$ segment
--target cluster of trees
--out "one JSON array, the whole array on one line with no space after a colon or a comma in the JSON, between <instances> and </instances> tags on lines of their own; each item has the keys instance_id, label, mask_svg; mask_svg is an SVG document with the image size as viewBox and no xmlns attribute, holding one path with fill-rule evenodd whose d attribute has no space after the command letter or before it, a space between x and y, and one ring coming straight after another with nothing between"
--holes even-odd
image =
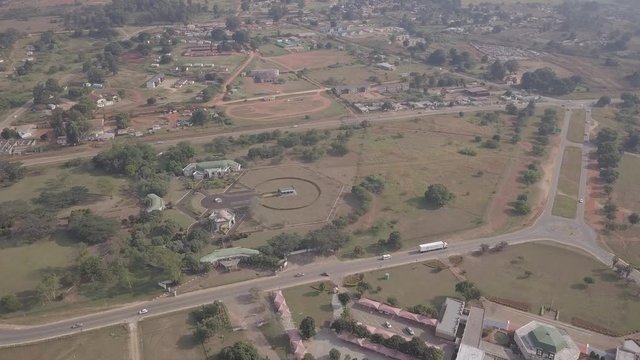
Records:
<instances>
[{"instance_id":1,"label":"cluster of trees","mask_svg":"<svg viewBox=\"0 0 640 360\"><path fill-rule=\"evenodd\" d=\"M578 85L582 80L580 76L575 75L568 78L559 78L553 70L549 68L542 68L531 72L525 72L522 77L521 83L521 87L526 90L535 91L545 95L560 96L568 94L574 91Z\"/></svg>"},{"instance_id":2,"label":"cluster of trees","mask_svg":"<svg viewBox=\"0 0 640 360\"><path fill-rule=\"evenodd\" d=\"M379 246L391 251L395 251L400 249L402 245L401 237L399 231L392 231L389 235L387 239L381 239L377 242Z\"/></svg>"},{"instance_id":3,"label":"cluster of trees","mask_svg":"<svg viewBox=\"0 0 640 360\"><path fill-rule=\"evenodd\" d=\"M534 184L540 180L542 176L542 173L537 162L533 162L527 165L527 169L523 173L520 181L526 185L530 185Z\"/></svg>"},{"instance_id":4,"label":"cluster of trees","mask_svg":"<svg viewBox=\"0 0 640 360\"><path fill-rule=\"evenodd\" d=\"M34 87L32 91L34 104L58 104L58 98L63 89L59 84L57 80L49 78L45 83L39 83Z\"/></svg>"},{"instance_id":5,"label":"cluster of trees","mask_svg":"<svg viewBox=\"0 0 640 360\"><path fill-rule=\"evenodd\" d=\"M541 118L540 122L538 126L538 133L539 137L547 137L555 133L557 126L557 113L555 109L548 108L550 109L545 109L544 113Z\"/></svg>"},{"instance_id":6,"label":"cluster of trees","mask_svg":"<svg viewBox=\"0 0 640 360\"><path fill-rule=\"evenodd\" d=\"M87 187L83 186L74 186L69 189L63 190L46 190L40 193L33 201L34 203L49 209L60 209L77 205L87 200L89 196L89 191Z\"/></svg>"},{"instance_id":7,"label":"cluster of trees","mask_svg":"<svg viewBox=\"0 0 640 360\"><path fill-rule=\"evenodd\" d=\"M513 209L513 213L517 215L526 215L530 213L531 211L531 207L528 200L528 195L523 193L523 194L518 195L517 199L516 200L512 205Z\"/></svg>"},{"instance_id":8,"label":"cluster of trees","mask_svg":"<svg viewBox=\"0 0 640 360\"><path fill-rule=\"evenodd\" d=\"M193 147L189 142L184 141L168 148L159 158L161 168L165 169L166 171L177 175L181 174L184 167L195 155L195 151Z\"/></svg>"},{"instance_id":9,"label":"cluster of trees","mask_svg":"<svg viewBox=\"0 0 640 360\"><path fill-rule=\"evenodd\" d=\"M19 31L14 28L7 28L7 29L1 32L0 33L0 48L7 49L11 48L17 41L19 39L23 36L22 35Z\"/></svg>"},{"instance_id":10,"label":"cluster of trees","mask_svg":"<svg viewBox=\"0 0 640 360\"><path fill-rule=\"evenodd\" d=\"M93 245L104 242L113 236L119 228L117 221L100 216L94 213L89 209L80 209L72 211L69 217L67 229L72 236L77 240L85 243L89 245Z\"/></svg>"},{"instance_id":11,"label":"cluster of trees","mask_svg":"<svg viewBox=\"0 0 640 360\"><path fill-rule=\"evenodd\" d=\"M447 64L447 63L455 67L462 69L469 69L473 66L474 62L472 57L470 53L466 51L459 53L457 49L451 48L447 53L441 49L437 49L432 52L426 57L425 62L430 65L437 66L441 66Z\"/></svg>"},{"instance_id":12,"label":"cluster of trees","mask_svg":"<svg viewBox=\"0 0 640 360\"><path fill-rule=\"evenodd\" d=\"M139 25L148 25L156 22L187 23L193 15L206 11L206 5L187 1L175 0L142 1L138 0L121 0L100 6L82 7L75 11L68 13L64 16L65 25L72 29L90 29L97 35L112 35L111 28L128 24Z\"/></svg>"},{"instance_id":13,"label":"cluster of trees","mask_svg":"<svg viewBox=\"0 0 640 360\"><path fill-rule=\"evenodd\" d=\"M89 121L96 106L84 96L78 103L73 106L67 111L58 108L53 111L49 123L56 136L66 136L67 144L78 144L85 140L91 127Z\"/></svg>"},{"instance_id":14,"label":"cluster of trees","mask_svg":"<svg viewBox=\"0 0 640 360\"><path fill-rule=\"evenodd\" d=\"M267 360L269 359L260 355L257 350L252 344L240 341L235 343L231 346L224 347L213 359L218 360ZM305 356L305 360L307 360L306 357L307 353Z\"/></svg>"},{"instance_id":15,"label":"cluster of trees","mask_svg":"<svg viewBox=\"0 0 640 360\"><path fill-rule=\"evenodd\" d=\"M622 157L622 149L619 144L618 139L618 133L614 130L610 128L604 128L598 132L595 141L597 148L596 154L598 163L600 169L599 176L604 183L603 190L609 197L613 191L613 187L619 176L617 168ZM606 219L605 224L605 229L610 230L615 229L615 221L618 209L610 197L607 202L603 207L603 213Z\"/></svg>"},{"instance_id":16,"label":"cluster of trees","mask_svg":"<svg viewBox=\"0 0 640 360\"><path fill-rule=\"evenodd\" d=\"M407 311L417 314L430 317L430 318L434 318L438 316L438 311L432 307L424 305L425 304L418 304L407 308Z\"/></svg>"},{"instance_id":17,"label":"cluster of trees","mask_svg":"<svg viewBox=\"0 0 640 360\"><path fill-rule=\"evenodd\" d=\"M359 185L364 188L370 192L374 194L381 194L384 190L386 181L384 177L377 175L367 175Z\"/></svg>"},{"instance_id":18,"label":"cluster of trees","mask_svg":"<svg viewBox=\"0 0 640 360\"><path fill-rule=\"evenodd\" d=\"M56 222L55 215L55 211L51 211L43 208L34 208L24 201L20 200L0 202L0 240L4 244L13 246L32 242L50 235L55 229Z\"/></svg>"},{"instance_id":19,"label":"cluster of trees","mask_svg":"<svg viewBox=\"0 0 640 360\"><path fill-rule=\"evenodd\" d=\"M222 335L230 331L232 328L226 307L221 301L214 301L214 303L202 306L201 308L191 312L191 316L196 324L193 335L199 342L203 343L210 338L217 335Z\"/></svg>"},{"instance_id":20,"label":"cluster of trees","mask_svg":"<svg viewBox=\"0 0 640 360\"><path fill-rule=\"evenodd\" d=\"M22 166L22 163L17 161L11 161L4 159L0 159L0 182L3 186L7 186L12 184L23 178L25 174L25 170Z\"/></svg>"},{"instance_id":21,"label":"cluster of trees","mask_svg":"<svg viewBox=\"0 0 640 360\"><path fill-rule=\"evenodd\" d=\"M308 316L301 321L299 325L299 329L300 335L303 340L307 340L316 335L316 330L315 321L312 317Z\"/></svg>"},{"instance_id":22,"label":"cluster of trees","mask_svg":"<svg viewBox=\"0 0 640 360\"><path fill-rule=\"evenodd\" d=\"M504 62L496 60L488 66L486 75L487 79L495 81L502 81L507 74L517 72L519 68L519 63L515 60L508 60Z\"/></svg>"},{"instance_id":23,"label":"cluster of trees","mask_svg":"<svg viewBox=\"0 0 640 360\"><path fill-rule=\"evenodd\" d=\"M101 152L92 159L94 166L111 174L125 175L132 180L131 187L144 197L149 193L154 193L159 196L164 196L168 189L169 180L167 174L161 171L155 150L149 144L139 143L124 144L120 143L116 143L108 150ZM189 147L186 143L179 148L173 149L171 155L178 154ZM165 163L168 168L171 158ZM184 155L175 155L179 157Z\"/></svg>"},{"instance_id":24,"label":"cluster of trees","mask_svg":"<svg viewBox=\"0 0 640 360\"><path fill-rule=\"evenodd\" d=\"M310 231L304 236L294 233L281 233L268 240L266 245L259 247L258 250L262 253L262 257L255 258L248 263L255 263L256 261L276 264L280 259L284 259L291 252L304 249L312 249L319 253L326 255L338 250L350 241L350 235L338 226L334 224L328 224L321 228ZM263 258L264 256L272 257L270 259Z\"/></svg>"},{"instance_id":25,"label":"cluster of trees","mask_svg":"<svg viewBox=\"0 0 640 360\"><path fill-rule=\"evenodd\" d=\"M465 80L461 78L455 77L445 73L438 76L431 74L412 72L410 75L409 85L411 89L417 89L427 93L429 88L439 87L460 86L465 86L466 84Z\"/></svg>"},{"instance_id":26,"label":"cluster of trees","mask_svg":"<svg viewBox=\"0 0 640 360\"><path fill-rule=\"evenodd\" d=\"M433 184L429 185L424 195L424 197L427 203L431 204L438 208L442 207L450 203L455 199L455 195L449 191L445 185L441 184Z\"/></svg>"},{"instance_id":27,"label":"cluster of trees","mask_svg":"<svg viewBox=\"0 0 640 360\"><path fill-rule=\"evenodd\" d=\"M414 336L411 340L407 341L401 336L395 335L389 338L385 338L379 334L371 334L364 325L359 324L349 316L344 313L342 317L333 321L330 328L338 333L347 332L359 338L365 338L372 342L417 358L427 360L442 360L443 356L443 351L437 348L425 346L425 342Z\"/></svg>"}]
</instances>

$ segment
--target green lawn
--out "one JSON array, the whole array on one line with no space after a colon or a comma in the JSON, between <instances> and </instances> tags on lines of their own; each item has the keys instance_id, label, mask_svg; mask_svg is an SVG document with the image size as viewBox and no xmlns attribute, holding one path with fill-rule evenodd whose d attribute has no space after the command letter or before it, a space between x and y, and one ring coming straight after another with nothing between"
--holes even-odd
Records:
<instances>
[{"instance_id":1,"label":"green lawn","mask_svg":"<svg viewBox=\"0 0 640 360\"><path fill-rule=\"evenodd\" d=\"M567 139L572 142L577 143L582 143L584 138L585 124L585 110L573 110L567 135Z\"/></svg>"},{"instance_id":2,"label":"green lawn","mask_svg":"<svg viewBox=\"0 0 640 360\"><path fill-rule=\"evenodd\" d=\"M319 283L294 287L283 290L283 294L289 307L295 324L298 325L304 317L311 316L315 320L317 328L322 326L325 321L330 321L333 316L333 309L331 303L332 294L329 293L331 287L327 281L325 292L317 290Z\"/></svg>"},{"instance_id":3,"label":"green lawn","mask_svg":"<svg viewBox=\"0 0 640 360\"><path fill-rule=\"evenodd\" d=\"M602 264L586 254L548 243L530 243L516 246L510 246L500 253L466 258L460 267L466 270L466 277L478 286L484 294L514 301L530 303L530 312L537 313L541 306L552 306L560 311L560 320L569 323L575 317L621 333L636 332L640 329L640 299L636 295L638 291L635 285L627 285L625 281L619 279L606 265ZM595 282L589 285L584 284L583 277L592 277ZM530 271L531 275L527 277L524 271ZM616 308L622 311L611 311Z\"/></svg>"},{"instance_id":4,"label":"green lawn","mask_svg":"<svg viewBox=\"0 0 640 360\"><path fill-rule=\"evenodd\" d=\"M34 289L40 281L42 273L50 269L64 268L72 264L78 253L76 245L60 236L51 240L41 240L29 245L7 248L0 250L0 273L5 274L11 274L11 276L4 276L2 283L2 293L6 294L26 291Z\"/></svg>"},{"instance_id":5,"label":"green lawn","mask_svg":"<svg viewBox=\"0 0 640 360\"><path fill-rule=\"evenodd\" d=\"M557 194L555 198L554 205L553 204L552 214L557 216L566 217L564 218L574 219L576 216L577 206L577 202L574 198L561 194Z\"/></svg>"},{"instance_id":6,"label":"green lawn","mask_svg":"<svg viewBox=\"0 0 640 360\"><path fill-rule=\"evenodd\" d=\"M430 267L426 266L426 263L419 262L414 264L406 265L388 269L373 271L365 274L364 281L368 282L372 287L372 291L368 292L365 296L378 301L387 302L388 297L393 297L397 298L399 306L404 308L418 304L424 304L438 309L446 297L458 297L455 293L455 287L456 279L449 270L445 270L437 271ZM389 280L385 280L386 272L390 275ZM378 285L382 290L377 291Z\"/></svg>"},{"instance_id":7,"label":"green lawn","mask_svg":"<svg viewBox=\"0 0 640 360\"><path fill-rule=\"evenodd\" d=\"M128 331L124 325L118 325L102 329L82 332L72 336L42 342L29 345L5 348L0 349L0 359L50 360L94 359L95 360L123 360L129 358L128 343Z\"/></svg>"},{"instance_id":8,"label":"green lawn","mask_svg":"<svg viewBox=\"0 0 640 360\"><path fill-rule=\"evenodd\" d=\"M265 324L260 327L260 330L271 346L274 351L279 355L280 359L286 359L288 354L290 353L288 336L287 336L283 327L279 321L275 317L268 320Z\"/></svg>"},{"instance_id":9,"label":"green lawn","mask_svg":"<svg viewBox=\"0 0 640 360\"><path fill-rule=\"evenodd\" d=\"M174 208L175 209L169 209L165 210L165 216L172 219L172 220L176 221L177 224L184 229L187 229L191 224L195 222L195 220L182 212Z\"/></svg>"},{"instance_id":10,"label":"green lawn","mask_svg":"<svg viewBox=\"0 0 640 360\"><path fill-rule=\"evenodd\" d=\"M568 204L572 200L575 204L578 200L581 165L582 149L575 147L566 147L561 168L558 186L558 193L556 196L552 213L555 215L571 218L575 218L575 213L577 206Z\"/></svg>"},{"instance_id":11,"label":"green lawn","mask_svg":"<svg viewBox=\"0 0 640 360\"><path fill-rule=\"evenodd\" d=\"M613 197L618 205L635 212L640 212L640 191L638 191L638 184L640 184L640 157L631 154L625 153L620 162L619 168L620 176L614 187Z\"/></svg>"}]
</instances>

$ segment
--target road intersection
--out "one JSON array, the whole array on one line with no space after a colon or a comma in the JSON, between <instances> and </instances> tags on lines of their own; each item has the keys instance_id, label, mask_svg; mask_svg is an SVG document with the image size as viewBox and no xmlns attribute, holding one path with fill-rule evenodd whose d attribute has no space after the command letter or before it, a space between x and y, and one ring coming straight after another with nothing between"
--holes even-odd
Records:
<instances>
[{"instance_id":1,"label":"road intersection","mask_svg":"<svg viewBox=\"0 0 640 360\"><path fill-rule=\"evenodd\" d=\"M580 249L590 254L605 264L610 265L613 255L598 244L596 232L584 221L584 203L578 204L577 219L566 219L552 215L552 209L559 179L560 169L566 146L576 146L582 149L582 170L579 191L579 198L587 198L587 174L588 154L592 149L589 143L587 134L583 144L570 143L566 137L573 108L586 108L585 134L591 123L590 101L575 102L553 100L548 103L556 105L564 105L566 109L561 127L561 138L557 157L554 161L554 165L550 189L544 210L531 226L512 233L463 241L452 244L446 250L423 254L413 251L403 251L393 254L392 259L382 262L377 258L367 258L347 261L331 260L320 263L313 263L293 269L280 272L273 276L182 294L174 297L165 297L150 301L124 305L114 309L52 323L30 326L8 326L0 327L0 346L29 343L71 334L78 332L70 327L75 323L80 322L84 324L84 330L95 329L118 324L136 322L143 317L156 316L186 309L209 303L218 298L247 294L252 286L267 291L320 281L322 272L329 272L332 279L338 282L346 275L444 257L455 254L466 254L477 250L481 244L495 245L504 241L510 244L549 240ZM33 165L63 161L82 156L94 156L93 152L89 151L81 154L37 158L23 161L27 165ZM340 121L329 121L304 124L300 128L325 128L334 127L343 123L356 123L363 119L358 117ZM402 114L381 115L366 117L370 122L387 121L414 117L418 114L409 112ZM282 129L283 128L252 130L211 136L211 135L190 139L195 142L207 142L216 136L226 136ZM640 284L640 273L634 271L630 277ZM149 314L138 316L137 311L141 308L149 308ZM306 277L295 277L295 272L306 272ZM448 113L457 109L447 109Z\"/></svg>"}]
</instances>

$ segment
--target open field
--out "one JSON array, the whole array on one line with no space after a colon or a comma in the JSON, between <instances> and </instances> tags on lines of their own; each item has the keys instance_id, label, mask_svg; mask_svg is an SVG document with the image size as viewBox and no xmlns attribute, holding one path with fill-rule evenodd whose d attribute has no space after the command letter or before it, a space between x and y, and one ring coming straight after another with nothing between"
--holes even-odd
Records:
<instances>
[{"instance_id":1,"label":"open field","mask_svg":"<svg viewBox=\"0 0 640 360\"><path fill-rule=\"evenodd\" d=\"M285 80L285 82L281 84L277 83L256 83L251 77L240 78L235 81L240 83L238 87L238 92L232 95L232 99L249 98L267 95L273 95L317 89L316 86L304 80L299 78L293 74L281 74L280 78Z\"/></svg>"},{"instance_id":2,"label":"open field","mask_svg":"<svg viewBox=\"0 0 640 360\"><path fill-rule=\"evenodd\" d=\"M615 115L616 109L609 107L601 108L593 107L592 110L592 118L597 122L598 126L596 129L596 132L605 127L614 128L620 132L624 130L624 124L620 122L615 120Z\"/></svg>"},{"instance_id":3,"label":"open field","mask_svg":"<svg viewBox=\"0 0 640 360\"><path fill-rule=\"evenodd\" d=\"M283 294L290 309L293 320L296 326L300 324L301 320L308 316L314 318L317 327L323 326L326 321L330 321L333 316L333 309L331 303L332 294L329 293L331 286L329 282L325 282L326 286L326 291L318 291L319 283L310 284L284 289Z\"/></svg>"},{"instance_id":4,"label":"open field","mask_svg":"<svg viewBox=\"0 0 640 360\"><path fill-rule=\"evenodd\" d=\"M398 71L387 71L362 64L357 64L355 65L348 65L331 68L325 68L312 70L308 73L308 77L321 83L325 83L328 79L333 79L341 84L358 84L370 82L370 77L375 77L382 81L387 81L398 80L400 76Z\"/></svg>"},{"instance_id":5,"label":"open field","mask_svg":"<svg viewBox=\"0 0 640 360\"><path fill-rule=\"evenodd\" d=\"M291 53L286 55L271 57L269 60L280 64L287 68L295 70L301 70L304 68L311 70L311 69L322 68L338 63L345 63L353 61L353 58L343 51L329 50L316 50L314 51Z\"/></svg>"},{"instance_id":6,"label":"open field","mask_svg":"<svg viewBox=\"0 0 640 360\"><path fill-rule=\"evenodd\" d=\"M388 297L395 297L398 301L398 306L404 308L418 304L423 304L438 309L444 301L445 297L458 297L455 293L455 287L456 279L449 270L444 270L438 271L426 265L429 263L417 262L417 263L386 269L373 271L365 274L364 280L372 285L372 289L363 296L382 302L387 302ZM389 280L385 280L386 272L390 275ZM380 291L375 290L380 287Z\"/></svg>"},{"instance_id":7,"label":"open field","mask_svg":"<svg viewBox=\"0 0 640 360\"><path fill-rule=\"evenodd\" d=\"M240 103L228 105L224 108L227 115L234 119L255 121L260 122L279 120L284 118L301 117L308 115L312 118L329 118L342 116L345 112L344 108L330 99L326 95L318 94L313 94L309 95L302 95L284 98L279 98L272 101L255 101L248 103Z\"/></svg>"},{"instance_id":8,"label":"open field","mask_svg":"<svg viewBox=\"0 0 640 360\"><path fill-rule=\"evenodd\" d=\"M575 218L575 214L577 207L580 177L581 162L582 152L580 148L574 147L566 147L560 172L560 176L558 184L558 194L554 203L552 214L569 218ZM569 205L569 200L573 201L573 206Z\"/></svg>"},{"instance_id":9,"label":"open field","mask_svg":"<svg viewBox=\"0 0 640 360\"><path fill-rule=\"evenodd\" d=\"M82 332L75 335L34 344L0 349L0 359L51 360L91 359L98 360L125 360L129 359L128 343L128 331L124 325L119 325L102 329Z\"/></svg>"},{"instance_id":10,"label":"open field","mask_svg":"<svg viewBox=\"0 0 640 360\"><path fill-rule=\"evenodd\" d=\"M253 219L266 226L300 224L325 221L341 192L342 184L335 180L308 168L294 165L295 166L280 166L257 169L248 171L239 181L242 185L255 189L259 199L251 211ZM273 196L278 189L287 186L294 186L296 190L296 195L284 196Z\"/></svg>"},{"instance_id":11,"label":"open field","mask_svg":"<svg viewBox=\"0 0 640 360\"><path fill-rule=\"evenodd\" d=\"M203 345L198 342L193 338L192 333L194 326L190 318L191 309L158 317L154 317L140 322L139 334L142 339L141 344L142 360L169 359L198 360L204 359L208 356L217 354L223 347L233 345L236 341L241 341L245 339L242 332L232 332L219 336L215 336L210 339Z\"/></svg>"},{"instance_id":12,"label":"open field","mask_svg":"<svg viewBox=\"0 0 640 360\"><path fill-rule=\"evenodd\" d=\"M381 237L385 237L391 229L401 231L404 247L411 247L428 239L479 226L484 222L488 207L494 195L499 189L500 181L511 159L522 163L524 155L522 149L503 141L498 150L485 149L473 142L475 136L490 137L493 131L492 127L475 125L475 119L450 116L436 116L412 121L378 125L353 138L349 145L353 152L358 154L357 167L357 176L361 179L368 175L379 175L385 178L385 189L381 195L374 198L370 210L355 225L360 231L345 253L349 253L355 245L364 246L371 253L377 253L377 246L371 246ZM454 202L442 208L434 208L425 203L423 197L428 185L442 183L457 196ZM465 156L457 152L465 148L470 148L477 152L477 156Z\"/></svg>"},{"instance_id":13,"label":"open field","mask_svg":"<svg viewBox=\"0 0 640 360\"><path fill-rule=\"evenodd\" d=\"M285 331L280 322L276 319L276 315L272 313L273 317L260 327L262 334L268 342L271 347L278 355L280 359L286 359L288 354L290 353L289 346L290 348L288 337L285 332Z\"/></svg>"},{"instance_id":14,"label":"open field","mask_svg":"<svg viewBox=\"0 0 640 360\"><path fill-rule=\"evenodd\" d=\"M584 138L585 124L585 110L573 110L567 135L567 139L572 142L577 143L582 143Z\"/></svg>"},{"instance_id":15,"label":"open field","mask_svg":"<svg viewBox=\"0 0 640 360\"><path fill-rule=\"evenodd\" d=\"M635 285L628 285L606 266L585 254L549 243L532 243L507 247L503 252L476 257L466 257L460 267L466 270L466 277L477 285L486 295L530 304L530 311L537 314L541 306L551 306L560 312L560 321L570 323L574 317L621 333L637 332L640 328L640 300L636 295ZM585 284L583 277L592 277L594 284ZM625 309L618 312L610 309Z\"/></svg>"}]
</instances>

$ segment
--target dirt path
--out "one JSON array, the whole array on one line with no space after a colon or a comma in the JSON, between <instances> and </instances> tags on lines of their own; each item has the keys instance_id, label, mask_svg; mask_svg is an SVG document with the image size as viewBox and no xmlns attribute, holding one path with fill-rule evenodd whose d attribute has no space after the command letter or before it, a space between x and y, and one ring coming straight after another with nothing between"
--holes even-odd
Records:
<instances>
[{"instance_id":1,"label":"dirt path","mask_svg":"<svg viewBox=\"0 0 640 360\"><path fill-rule=\"evenodd\" d=\"M221 92L216 95L207 105L216 105L221 103L225 93L226 93L226 89L227 85L231 84L240 73L252 62L256 55L252 50L247 57L230 75L224 82L221 87Z\"/></svg>"},{"instance_id":2,"label":"dirt path","mask_svg":"<svg viewBox=\"0 0 640 360\"><path fill-rule=\"evenodd\" d=\"M140 351L140 343L138 333L138 325L137 321L133 321L128 323L129 333L129 360L141 360Z\"/></svg>"}]
</instances>

